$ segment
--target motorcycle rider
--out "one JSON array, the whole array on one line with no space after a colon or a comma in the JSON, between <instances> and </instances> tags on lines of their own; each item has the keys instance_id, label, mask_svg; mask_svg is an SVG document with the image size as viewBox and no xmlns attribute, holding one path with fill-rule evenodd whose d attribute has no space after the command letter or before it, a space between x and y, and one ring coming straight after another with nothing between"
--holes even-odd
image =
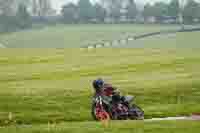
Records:
<instances>
[{"instance_id":1,"label":"motorcycle rider","mask_svg":"<svg viewBox=\"0 0 200 133\"><path fill-rule=\"evenodd\" d=\"M135 119L144 119L144 111L136 105L134 104L130 104L130 102L135 98L132 96L121 96L120 93L116 87L114 87L110 84L105 83L103 80L104 79L99 78L99 79L94 80L92 84L95 91L95 93L92 106L92 112L91 112L94 119L98 120L96 115L95 112L94 107L96 106L95 103L98 99L100 95L102 102L105 111L111 113L111 119L115 120L118 119L128 119L126 118ZM114 109L115 111L112 110ZM123 106L124 105L126 106ZM127 107L129 108L126 108Z\"/></svg>"},{"instance_id":2,"label":"motorcycle rider","mask_svg":"<svg viewBox=\"0 0 200 133\"><path fill-rule=\"evenodd\" d=\"M110 84L105 83L103 79L99 78L99 79L94 80L92 84L95 91L95 96L100 95L104 98L103 99L104 103L105 103L109 106L121 101L123 102L124 100L124 96L120 96L120 92L118 91L116 87L114 87Z\"/></svg>"}]
</instances>

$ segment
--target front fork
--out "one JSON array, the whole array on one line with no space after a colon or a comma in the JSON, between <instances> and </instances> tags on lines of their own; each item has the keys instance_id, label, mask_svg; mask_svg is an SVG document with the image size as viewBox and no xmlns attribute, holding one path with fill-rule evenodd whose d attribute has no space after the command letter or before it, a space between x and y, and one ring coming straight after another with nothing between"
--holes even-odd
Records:
<instances>
[{"instance_id":1,"label":"front fork","mask_svg":"<svg viewBox=\"0 0 200 133\"><path fill-rule=\"evenodd\" d=\"M108 112L106 112L106 109L105 111L103 104L101 96L100 98L99 96L99 100L96 101L98 101L96 107L95 111L96 117L97 119L101 121L110 120L110 117Z\"/></svg>"}]
</instances>

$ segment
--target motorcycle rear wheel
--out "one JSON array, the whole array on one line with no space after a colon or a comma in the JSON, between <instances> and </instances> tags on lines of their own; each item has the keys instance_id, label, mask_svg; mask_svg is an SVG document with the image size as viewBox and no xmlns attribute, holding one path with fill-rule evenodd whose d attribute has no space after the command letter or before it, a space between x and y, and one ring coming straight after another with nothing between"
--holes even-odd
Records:
<instances>
[{"instance_id":1,"label":"motorcycle rear wheel","mask_svg":"<svg viewBox=\"0 0 200 133\"><path fill-rule=\"evenodd\" d=\"M130 109L130 113L129 118L132 120L143 120L144 118L144 111L138 106L134 104L130 107L129 111Z\"/></svg>"}]
</instances>

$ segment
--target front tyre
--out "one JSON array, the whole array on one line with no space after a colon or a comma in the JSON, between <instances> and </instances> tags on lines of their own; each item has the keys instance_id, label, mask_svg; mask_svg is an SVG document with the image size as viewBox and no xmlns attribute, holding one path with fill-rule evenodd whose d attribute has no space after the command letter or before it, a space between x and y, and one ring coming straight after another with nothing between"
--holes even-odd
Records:
<instances>
[{"instance_id":1,"label":"front tyre","mask_svg":"<svg viewBox=\"0 0 200 133\"><path fill-rule=\"evenodd\" d=\"M94 103L92 103L91 112L91 116L92 114L93 119L97 121L98 120L95 113L96 111L96 104Z\"/></svg>"},{"instance_id":2,"label":"front tyre","mask_svg":"<svg viewBox=\"0 0 200 133\"><path fill-rule=\"evenodd\" d=\"M92 106L91 110L92 108L91 113L94 120L99 121L110 120L110 116L108 112L106 110L102 109L98 110L95 103L93 103Z\"/></svg>"}]
</instances>

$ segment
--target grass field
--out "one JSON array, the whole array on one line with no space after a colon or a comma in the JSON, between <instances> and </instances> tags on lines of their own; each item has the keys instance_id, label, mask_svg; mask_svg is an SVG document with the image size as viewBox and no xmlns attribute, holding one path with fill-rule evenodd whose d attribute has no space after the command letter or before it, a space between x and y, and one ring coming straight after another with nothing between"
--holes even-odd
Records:
<instances>
[{"instance_id":1,"label":"grass field","mask_svg":"<svg viewBox=\"0 0 200 133\"><path fill-rule=\"evenodd\" d=\"M90 113L90 102L92 94L92 89L89 83L95 78L101 76L116 85L125 94L129 94L137 96L137 102L146 112L145 118L165 116L189 115L190 113L200 111L200 106L198 106L200 98L199 87L199 78L200 74L198 70L200 66L200 59L199 50L191 50L185 49L179 50L173 49L169 50L155 49L102 49L90 51L86 50L70 49L2 49L0 52L0 89L0 120L2 125L5 125L9 117L9 112L12 112L12 120L14 123L35 124L39 124L51 122L88 121L92 120Z\"/></svg>"},{"instance_id":2,"label":"grass field","mask_svg":"<svg viewBox=\"0 0 200 133\"><path fill-rule=\"evenodd\" d=\"M171 121L153 122L149 123L147 122L143 122L126 121L122 122L113 122L106 128L99 123L93 122L84 122L76 123L78 122L72 123L66 123L54 125L44 125L24 126L12 126L4 128L0 128L1 133L71 133L69 132L78 133L120 133L118 132L127 133L161 133L159 132L166 133L198 133L200 129L200 123L197 121Z\"/></svg>"},{"instance_id":3,"label":"grass field","mask_svg":"<svg viewBox=\"0 0 200 133\"><path fill-rule=\"evenodd\" d=\"M90 103L93 92L91 84L92 80L98 77L102 77L117 86L125 96L127 94L136 96L136 103L144 109L145 113L145 118L189 115L194 112L200 112L200 74L199 70L200 66L200 57L198 44L199 40L198 36L199 32L194 33L180 33L176 39L162 38L148 38L145 42L144 47L132 49L123 48L117 49L114 48L96 49L89 50L85 49L50 49L0 49L0 132L5 133L50 133L79 132L83 133L90 132L105 132L118 133L116 132L131 133L155 133L159 132L170 133L191 133L200 131L200 125L199 121L173 121L151 122L135 121L111 122L108 128L104 128L101 124L93 121L90 114ZM0 38L18 36L27 32L21 32L3 36ZM156 47L160 44L170 45L168 47ZM26 44L31 46L34 43L27 40ZM11 45L16 46L21 43L17 42ZM45 38L40 40L45 42ZM37 31L28 31L32 33ZM191 47L186 46L188 43ZM49 125L48 123L55 123Z\"/></svg>"},{"instance_id":4,"label":"grass field","mask_svg":"<svg viewBox=\"0 0 200 133\"><path fill-rule=\"evenodd\" d=\"M47 27L43 29L39 30L35 30L25 31L15 33L7 35L0 35L0 43L4 44L6 47L11 48L64 48L73 48L83 46L94 43L99 42L106 40L112 41L113 40L127 37L127 35L132 35L145 33L158 31L163 30L176 29L179 27L175 26L170 26L148 25L68 25L66 26L60 25L53 27Z\"/></svg>"}]
</instances>

